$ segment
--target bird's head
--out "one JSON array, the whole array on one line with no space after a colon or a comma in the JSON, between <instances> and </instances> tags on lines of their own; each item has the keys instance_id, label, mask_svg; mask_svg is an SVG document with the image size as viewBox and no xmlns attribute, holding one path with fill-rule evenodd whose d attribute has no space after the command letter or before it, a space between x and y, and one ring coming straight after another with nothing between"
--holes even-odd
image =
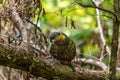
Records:
<instances>
[{"instance_id":1,"label":"bird's head","mask_svg":"<svg viewBox=\"0 0 120 80\"><path fill-rule=\"evenodd\" d=\"M58 45L63 45L67 44L67 41L68 37L62 32L53 32L50 37L50 42L53 43L57 44Z\"/></svg>"}]
</instances>

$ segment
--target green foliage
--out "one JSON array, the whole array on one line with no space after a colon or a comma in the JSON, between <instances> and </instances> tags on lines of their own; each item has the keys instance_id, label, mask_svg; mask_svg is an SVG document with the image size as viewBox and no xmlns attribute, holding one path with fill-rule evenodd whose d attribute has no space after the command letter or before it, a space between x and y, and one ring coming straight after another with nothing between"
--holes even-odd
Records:
<instances>
[{"instance_id":1,"label":"green foliage","mask_svg":"<svg viewBox=\"0 0 120 80\"><path fill-rule=\"evenodd\" d=\"M41 20L40 24L42 29L46 35L49 35L50 32L57 31L61 31L67 34L67 36L68 36L76 42L76 43L80 41L81 42L85 42L83 46L82 47L83 53L89 55L91 53L93 55L97 55L95 56L99 57L101 48L99 44L101 44L100 36L97 23L97 19L96 10L93 8L86 8L82 7L75 2L79 2L79 0L75 1L77 0L44 0L42 3L42 5L44 9L44 11L42 11ZM106 28L107 30L107 36L105 36L105 38L107 45L110 45L112 33L112 24L111 20L113 16L110 14L106 13L102 11L101 12L102 26ZM104 0L100 6L101 7L107 9L112 10L113 7L111 6L113 2L111 1L113 0ZM80 0L83 4L92 5L94 5L95 4L91 1L93 0ZM105 62L108 63L108 59L106 58ZM37 18L33 19L36 21ZM103 28L103 32L105 31ZM78 43L77 46L79 46ZM97 42L94 42L95 41Z\"/></svg>"},{"instance_id":2,"label":"green foliage","mask_svg":"<svg viewBox=\"0 0 120 80\"><path fill-rule=\"evenodd\" d=\"M83 47L85 48L84 49L85 53L91 55L96 53L97 51L99 55L99 49L97 45L92 46L94 45L87 45Z\"/></svg>"},{"instance_id":3,"label":"green foliage","mask_svg":"<svg viewBox=\"0 0 120 80\"><path fill-rule=\"evenodd\" d=\"M113 10L113 0L104 0L102 4L103 7L110 10ZM109 4L109 5L108 6L108 4Z\"/></svg>"},{"instance_id":4,"label":"green foliage","mask_svg":"<svg viewBox=\"0 0 120 80\"><path fill-rule=\"evenodd\" d=\"M93 4L91 0L80 0L85 4Z\"/></svg>"},{"instance_id":5,"label":"green foliage","mask_svg":"<svg viewBox=\"0 0 120 80\"><path fill-rule=\"evenodd\" d=\"M69 36L76 41L79 40L89 40L90 38L90 37L92 30L88 29L84 29L79 32L75 33L76 34Z\"/></svg>"}]
</instances>

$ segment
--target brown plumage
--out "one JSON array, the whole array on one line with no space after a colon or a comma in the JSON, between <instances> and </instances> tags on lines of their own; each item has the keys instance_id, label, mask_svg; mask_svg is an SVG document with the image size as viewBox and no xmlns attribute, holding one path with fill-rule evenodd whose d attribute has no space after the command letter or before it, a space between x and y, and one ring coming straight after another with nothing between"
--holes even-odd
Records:
<instances>
[{"instance_id":1,"label":"brown plumage","mask_svg":"<svg viewBox=\"0 0 120 80\"><path fill-rule=\"evenodd\" d=\"M71 62L74 58L76 54L76 47L74 42L63 33L61 32L55 32L51 34L50 38L51 46L50 50L50 54L59 61L60 61L61 64L71 64Z\"/></svg>"}]
</instances>

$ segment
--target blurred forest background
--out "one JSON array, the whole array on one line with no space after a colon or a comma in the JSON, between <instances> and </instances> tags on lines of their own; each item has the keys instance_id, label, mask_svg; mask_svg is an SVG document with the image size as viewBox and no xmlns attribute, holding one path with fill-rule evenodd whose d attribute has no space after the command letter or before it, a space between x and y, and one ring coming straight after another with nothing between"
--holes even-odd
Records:
<instances>
[{"instance_id":1,"label":"blurred forest background","mask_svg":"<svg viewBox=\"0 0 120 80\"><path fill-rule=\"evenodd\" d=\"M114 15L107 12L111 11L114 12L113 7L113 0L19 0L0 0L0 38L4 38L3 42L16 45L20 45L21 44L21 40L20 36L21 32L17 26L16 23L12 17L11 19L12 13L9 9L14 6L16 7L16 11L19 13L20 17L24 23L30 36L26 36L30 38L29 39L28 42L34 45L37 45L36 48L43 47L44 45L43 52L48 52L45 50L48 46L50 33L57 31L61 31L63 32L76 43L77 51L77 57L75 58L82 58L91 59L99 61L101 61L107 65L109 64L111 44L112 36L113 16ZM96 5L98 7L109 10L110 11L100 10L99 10L91 6L95 6ZM9 76L12 68L5 68L8 72L7 76ZM88 66L85 68L94 69L95 69L95 67ZM45 36L46 38L46 42L42 40ZM4 79L6 78L2 76L2 80L8 80L8 79ZM82 7L81 3L87 5ZM13 80L14 79L10 77L9 78L9 80ZM41 33L42 33L43 38L40 37ZM2 72L1 75L5 75ZM11 4L12 2L16 4ZM24 31L23 34L25 34ZM14 80L16 80L17 76L16 78ZM25 74L27 73L22 73Z\"/></svg>"},{"instance_id":2,"label":"blurred forest background","mask_svg":"<svg viewBox=\"0 0 120 80\"><path fill-rule=\"evenodd\" d=\"M101 53L103 50L105 45L104 46L101 37L101 35L97 19L98 14L97 16L96 9L94 8L87 8L83 7L78 4L75 4L78 2L79 4L79 0L44 0L42 4L43 4L43 14L41 17L40 26L44 32L48 35L52 32L57 31L61 31L68 35L69 37L75 41L77 48L77 52L78 54L81 53L81 57L92 58L99 60L100 58ZM107 45L110 47L112 32L112 18L113 18L112 14L109 14L105 12L101 11L100 12L100 21L102 26L101 26L103 30L103 34L105 43ZM102 1L100 5L102 7L106 9L108 9L112 11L113 7L113 3L112 0L99 0L97 1ZM84 3L82 4L87 4L91 5L96 4L91 0L81 0L80 2ZM108 63L108 58L107 59L106 57L105 62ZM34 19L35 21L35 18Z\"/></svg>"}]
</instances>

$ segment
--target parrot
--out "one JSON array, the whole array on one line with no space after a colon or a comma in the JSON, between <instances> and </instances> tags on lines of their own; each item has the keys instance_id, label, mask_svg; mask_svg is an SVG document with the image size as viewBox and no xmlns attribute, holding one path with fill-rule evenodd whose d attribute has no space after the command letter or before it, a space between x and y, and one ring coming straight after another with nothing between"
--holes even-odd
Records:
<instances>
[{"instance_id":1,"label":"parrot","mask_svg":"<svg viewBox=\"0 0 120 80\"><path fill-rule=\"evenodd\" d=\"M75 70L75 69L73 65L72 66L71 61L75 58L76 54L76 46L73 40L68 37L67 35L62 32L53 32L50 37L51 46L50 49L50 55L54 58L58 60L61 64L70 66L71 67L74 72Z\"/></svg>"}]
</instances>

